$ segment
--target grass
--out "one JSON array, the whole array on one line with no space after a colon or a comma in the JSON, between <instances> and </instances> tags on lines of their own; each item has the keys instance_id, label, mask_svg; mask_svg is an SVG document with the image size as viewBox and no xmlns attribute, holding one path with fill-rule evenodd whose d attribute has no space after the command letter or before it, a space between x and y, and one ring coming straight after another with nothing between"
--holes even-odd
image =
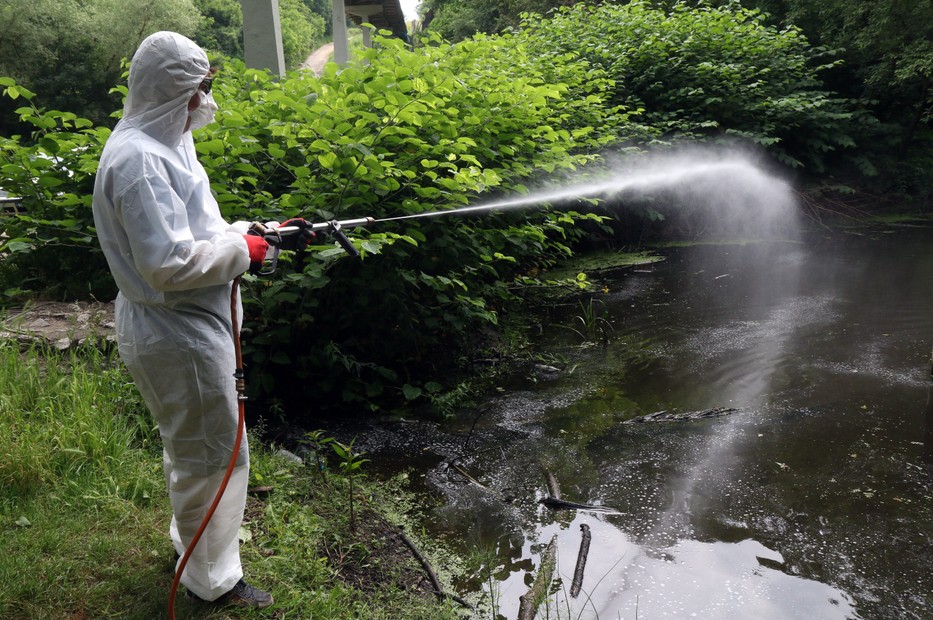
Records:
<instances>
[{"instance_id":1,"label":"grass","mask_svg":"<svg viewBox=\"0 0 933 620\"><path fill-rule=\"evenodd\" d=\"M153 423L121 363L94 348L67 354L32 349L24 352L9 344L0 344L0 584L0 617L7 619L150 619L167 617L168 594L173 575L173 550L166 534L170 513L161 466L161 447ZM392 542L394 526L405 518L395 498L406 496L401 482L377 484L354 472L358 528L350 531L348 480L335 473L320 474L316 464L293 463L251 436L252 482L274 488L267 497L250 497L240 540L246 578L274 594L277 602L266 611L240 611L196 603L178 595L175 615L180 619L275 617L280 618L398 620L463 618L461 611L426 592L417 562ZM422 552L431 557L430 545L420 544ZM436 566L448 562L432 558Z\"/></svg>"}]
</instances>

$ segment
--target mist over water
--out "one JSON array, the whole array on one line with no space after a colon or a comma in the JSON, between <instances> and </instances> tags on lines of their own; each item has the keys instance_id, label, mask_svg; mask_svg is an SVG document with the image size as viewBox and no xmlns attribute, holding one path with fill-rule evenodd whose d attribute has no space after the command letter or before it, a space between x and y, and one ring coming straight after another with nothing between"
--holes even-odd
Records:
<instances>
[{"instance_id":1,"label":"mist over water","mask_svg":"<svg viewBox=\"0 0 933 620\"><path fill-rule=\"evenodd\" d=\"M611 175L620 189L607 197L619 201L621 209L630 206L648 206L667 218L680 219L690 218L695 226L693 232L703 238L797 239L799 216L796 196L792 187L781 178L767 171L762 163L749 154L733 148L707 146L693 146L670 151L650 153L638 158L620 158L611 163Z\"/></svg>"}]
</instances>

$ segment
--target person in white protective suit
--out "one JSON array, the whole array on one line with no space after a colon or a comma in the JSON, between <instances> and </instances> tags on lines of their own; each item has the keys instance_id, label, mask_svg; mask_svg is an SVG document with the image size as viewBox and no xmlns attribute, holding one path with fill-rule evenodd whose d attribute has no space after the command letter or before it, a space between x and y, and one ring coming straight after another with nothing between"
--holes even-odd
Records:
<instances>
[{"instance_id":1,"label":"person in white protective suit","mask_svg":"<svg viewBox=\"0 0 933 620\"><path fill-rule=\"evenodd\" d=\"M231 309L232 280L265 255L268 245L261 236L245 235L248 223L229 224L222 218L203 167L197 162L191 131L210 122L217 107L209 90L213 73L205 53L190 39L173 32L159 32L145 38L132 59L123 115L103 149L93 195L93 212L99 240L119 290L115 305L118 351L157 422L164 446L164 467L173 516L169 529L176 552L181 556L196 533L216 493L232 455L238 424L238 411ZM244 514L249 468L248 444L244 438L227 490L188 562L180 581L196 599L262 607L272 604L272 596L244 583L237 535Z\"/></svg>"}]
</instances>

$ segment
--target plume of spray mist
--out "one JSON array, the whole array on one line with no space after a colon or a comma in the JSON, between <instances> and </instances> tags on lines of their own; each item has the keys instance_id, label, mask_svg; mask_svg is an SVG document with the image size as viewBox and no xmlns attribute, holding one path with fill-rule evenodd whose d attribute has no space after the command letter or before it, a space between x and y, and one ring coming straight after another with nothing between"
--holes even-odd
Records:
<instances>
[{"instance_id":1,"label":"plume of spray mist","mask_svg":"<svg viewBox=\"0 0 933 620\"><path fill-rule=\"evenodd\" d=\"M627 205L649 206L671 220L690 221L700 228L704 237L738 238L795 239L799 228L799 211L795 194L789 184L780 178L769 173L749 154L740 150L726 147L695 146L661 153L650 153L641 157L618 160L611 164L611 175L619 180L620 190L607 198L610 203L620 201L623 208Z\"/></svg>"},{"instance_id":2,"label":"plume of spray mist","mask_svg":"<svg viewBox=\"0 0 933 620\"><path fill-rule=\"evenodd\" d=\"M607 157L600 172L569 177L523 196L503 199L455 209L420 213L378 220L387 221L516 209L547 205L560 206L586 199L598 199L610 211L632 205L642 209L648 206L666 217L702 219L706 236L795 239L798 221L795 197L789 185L777 177L767 173L749 156L737 150L708 147L693 148L626 156Z\"/></svg>"}]
</instances>

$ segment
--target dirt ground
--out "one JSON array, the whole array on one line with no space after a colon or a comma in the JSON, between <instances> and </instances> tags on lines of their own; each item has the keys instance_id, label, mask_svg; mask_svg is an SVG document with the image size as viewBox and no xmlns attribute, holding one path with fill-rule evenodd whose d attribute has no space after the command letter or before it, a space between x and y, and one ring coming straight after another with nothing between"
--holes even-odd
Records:
<instances>
[{"instance_id":1,"label":"dirt ground","mask_svg":"<svg viewBox=\"0 0 933 620\"><path fill-rule=\"evenodd\" d=\"M314 51L299 68L312 70L316 75L320 75L324 66L333 55L334 47L334 43L328 43Z\"/></svg>"},{"instance_id":2,"label":"dirt ground","mask_svg":"<svg viewBox=\"0 0 933 620\"><path fill-rule=\"evenodd\" d=\"M114 342L114 303L94 302L38 302L28 304L20 308L8 309L0 318L0 340L14 340L24 345L35 344L50 345L62 351L77 345L86 343L90 339L97 341Z\"/></svg>"}]
</instances>

